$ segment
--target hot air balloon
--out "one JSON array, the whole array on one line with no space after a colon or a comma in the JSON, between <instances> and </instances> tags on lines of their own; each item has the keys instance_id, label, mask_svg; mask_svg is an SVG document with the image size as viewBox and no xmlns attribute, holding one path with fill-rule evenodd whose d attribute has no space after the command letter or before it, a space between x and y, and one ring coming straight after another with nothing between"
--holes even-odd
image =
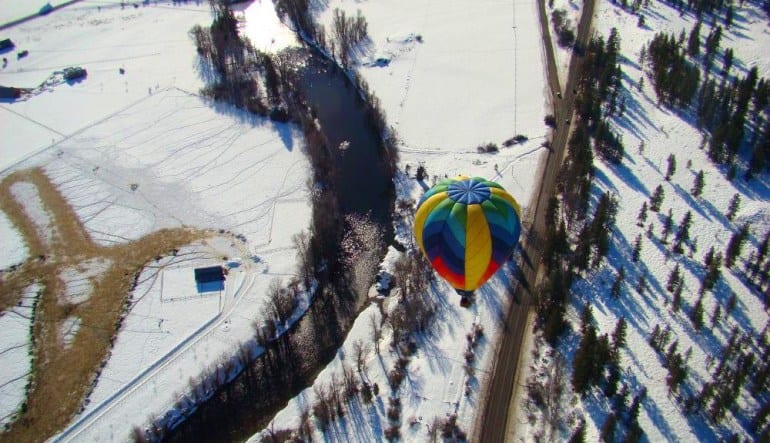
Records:
<instances>
[{"instance_id":1,"label":"hot air balloon","mask_svg":"<svg viewBox=\"0 0 770 443\"><path fill-rule=\"evenodd\" d=\"M451 284L463 298L465 304L476 289L485 283L508 258L516 246L520 233L520 207L513 197L498 184L483 178L460 176L439 182L425 193L418 204L414 224L414 233L418 245L437 273Z\"/></svg>"}]
</instances>

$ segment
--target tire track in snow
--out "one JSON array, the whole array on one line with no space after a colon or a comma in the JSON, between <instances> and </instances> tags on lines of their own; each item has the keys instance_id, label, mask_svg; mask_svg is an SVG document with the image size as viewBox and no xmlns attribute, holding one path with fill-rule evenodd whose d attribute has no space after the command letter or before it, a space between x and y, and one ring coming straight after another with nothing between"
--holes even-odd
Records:
<instances>
[{"instance_id":1,"label":"tire track in snow","mask_svg":"<svg viewBox=\"0 0 770 443\"><path fill-rule=\"evenodd\" d=\"M66 135L38 121L27 116L12 110L6 106L0 106L1 108L34 124L41 127L62 137Z\"/></svg>"}]
</instances>

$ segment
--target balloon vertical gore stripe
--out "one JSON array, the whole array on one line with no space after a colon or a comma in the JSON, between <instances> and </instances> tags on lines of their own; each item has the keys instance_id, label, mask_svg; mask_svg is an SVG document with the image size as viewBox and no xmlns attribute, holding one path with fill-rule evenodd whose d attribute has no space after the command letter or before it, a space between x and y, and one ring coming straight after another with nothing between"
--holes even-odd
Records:
<instances>
[{"instance_id":1,"label":"balloon vertical gore stripe","mask_svg":"<svg viewBox=\"0 0 770 443\"><path fill-rule=\"evenodd\" d=\"M481 279L488 267L492 253L492 247L489 227L481 206L477 204L467 205L468 220L467 218L467 236L465 254L466 290L471 290L477 288Z\"/></svg>"}]
</instances>

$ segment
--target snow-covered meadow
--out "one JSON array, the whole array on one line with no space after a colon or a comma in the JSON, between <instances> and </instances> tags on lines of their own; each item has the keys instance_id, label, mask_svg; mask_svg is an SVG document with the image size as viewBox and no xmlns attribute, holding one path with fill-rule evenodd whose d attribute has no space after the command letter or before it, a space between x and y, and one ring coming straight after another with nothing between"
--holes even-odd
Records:
<instances>
[{"instance_id":1,"label":"snow-covered meadow","mask_svg":"<svg viewBox=\"0 0 770 443\"><path fill-rule=\"evenodd\" d=\"M162 415L174 407L178 394L189 388L187 383L222 356L232 355L241 343L253 338L253 323L261 317L264 296L272 279L290 279L295 273L295 251L291 236L309 228L310 209L307 183L310 172L299 133L293 126L273 123L195 95L211 74L201 66L188 32L194 24L211 24L209 4L199 1L125 4L118 1L75 4L5 30L18 49L30 51L25 58L11 57L0 73L0 84L33 89L31 94L19 100L0 102L0 162L3 177L19 169L41 167L73 209L89 235L99 246L128 244L160 229L189 227L213 232L211 237L147 265L131 295L131 307L85 408L63 437L126 441L133 426L140 426L152 415ZM232 268L221 296L187 296L194 265L219 264L235 260L244 265ZM107 263L85 263L62 270L62 302L87 303L91 287ZM55 232L55 223L48 215L35 187L24 181L11 188L45 238ZM19 231L2 216L3 268L24 261L28 254ZM77 82L51 82L64 67L83 66L89 76ZM81 326L74 317L63 322L60 331L66 345ZM24 398L9 392L2 411L12 412ZM18 365L30 364L26 352L3 354L19 357ZM26 342L29 348L28 328L23 337L14 333L8 337Z\"/></svg>"}]
</instances>

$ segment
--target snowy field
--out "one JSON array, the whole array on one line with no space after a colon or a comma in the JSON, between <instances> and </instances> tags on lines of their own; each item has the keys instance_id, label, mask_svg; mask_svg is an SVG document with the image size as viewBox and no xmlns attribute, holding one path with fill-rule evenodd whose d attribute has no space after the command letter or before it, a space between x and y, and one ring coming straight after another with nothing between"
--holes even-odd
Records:
<instances>
[{"instance_id":1,"label":"snowy field","mask_svg":"<svg viewBox=\"0 0 770 443\"><path fill-rule=\"evenodd\" d=\"M133 425L142 425L150 415L160 415L171 409L188 382L223 355L229 355L253 335L252 324L263 310L263 297L271 280L294 276L295 252L291 237L309 226L310 208L306 183L310 168L303 154L300 133L290 126L272 123L195 96L209 73L201 71L194 46L187 33L194 24L210 25L211 17L207 2L154 2L121 8L119 1L78 3L3 31L29 56L17 60L14 55L0 72L0 84L34 89L31 95L15 102L0 102L0 170L4 176L18 169L41 166L70 204L94 241L103 246L129 243L159 229L183 227L218 230L224 232L147 266L133 294L131 308L85 410L63 437L75 440L126 441ZM240 260L244 265L230 272L223 296L177 297L190 291L162 277L167 269L223 262L224 257ZM63 301L87 303L88 292L104 263L84 263L63 271ZM2 243L11 253L2 258L8 265L22 261L28 253L11 222L2 224ZM82 65L89 73L81 82L60 82L61 68ZM25 201L25 210L45 209L22 183L12 188ZM10 383L2 411L15 409L23 397L16 384ZM73 318L63 321L60 330L64 345L77 333L78 321ZM43 213L35 215L36 224L51 223Z\"/></svg>"},{"instance_id":2,"label":"snowy field","mask_svg":"<svg viewBox=\"0 0 770 443\"><path fill-rule=\"evenodd\" d=\"M197 55L187 32L195 23L210 24L210 12L206 2L189 2L175 5L170 2L160 2L137 8L131 6L121 9L119 0L95 3L87 2L78 3L3 31L3 37L12 39L18 51L27 50L30 54L18 60L13 52L8 58L8 65L0 70L0 85L36 89L32 98L11 103L0 101L0 133L5 134L0 143L0 171L24 158L70 136L74 133L146 97L152 92L174 86L196 93L203 84L198 70ZM79 82L63 82L39 88L58 71L70 66L83 66L88 72L87 78ZM10 2L6 0L3 5L10 3L21 4L36 3L23 1Z\"/></svg>"},{"instance_id":3,"label":"snowy field","mask_svg":"<svg viewBox=\"0 0 770 443\"><path fill-rule=\"evenodd\" d=\"M612 28L617 26L621 40L623 83L627 109L623 117L614 119L613 125L622 136L626 153L621 166L612 166L595 159L594 201L602 192L609 191L617 197L619 205L616 226L609 255L601 267L573 286L573 303L568 314L574 331L563 339L562 350L570 367L579 338L578 330L580 312L586 303L591 303L598 334L611 333L621 315L628 321L627 345L621 354L622 382L627 383L632 396L645 386L648 398L642 403L639 423L649 441L724 441L734 432L747 432L730 413L718 428L699 416L683 414L681 405L668 392L663 359L647 343L655 324L672 327L672 341L679 340L678 349L683 355L688 348L692 350L688 365L688 382L697 390L711 378L716 358L734 325L754 336L768 323L768 315L759 293L742 281L743 258L732 269L722 268L721 282L703 297L704 326L701 332L694 330L688 314L695 302L703 273L703 257L710 248L723 253L732 235L743 222L751 222L751 236L742 256L747 257L770 227L770 184L766 174L748 182L743 181L741 171L732 183L725 178L726 168L714 166L700 147L702 136L690 121L691 117L659 107L650 80L639 91L638 83L643 74L638 63L640 48L658 32L689 33L696 21L691 14L681 15L665 4L656 1L643 9L647 26L639 29L636 17L608 2L597 4L594 27L606 40ZM725 32L720 48L734 48L737 60L732 75L745 76L751 67L757 66L760 77L770 78L770 37L765 14L747 2L736 10L735 26ZM694 214L690 237L697 240L697 251L691 255L672 255L670 246L644 236L645 227L637 227L637 216L641 207L660 183L664 188L665 198L659 213L649 212L647 223L653 222L655 236L659 237L664 216L670 208L676 225L688 210ZM607 416L609 405L604 395L594 392L578 402L577 409L587 420L587 441L596 441ZM670 273L678 263L685 279L682 306L678 313L671 312L671 294L665 289ZM517 441L529 441L538 427L528 425L525 413L520 411ZM625 271L625 285L619 300L608 295L621 266ZM699 199L689 193L699 170L705 173L705 188ZM732 222L725 217L729 201L736 192L741 199L740 209ZM669 154L676 155L677 169L670 182L664 180ZM630 252L639 233L643 238L640 260L633 263ZM642 295L635 288L638 276L646 272L649 289ZM737 296L737 304L731 315L724 317L726 302L733 291ZM721 305L723 319L711 328L710 318L717 304ZM756 407L755 400L743 395L738 401L743 409ZM704 26L701 36L702 41L710 28ZM644 142L643 152L637 147Z\"/></svg>"},{"instance_id":4,"label":"snowy field","mask_svg":"<svg viewBox=\"0 0 770 443\"><path fill-rule=\"evenodd\" d=\"M544 151L540 146L548 129L544 126L546 85L538 18L535 0L508 2L455 0L438 3L397 0L374 2L354 2L335 0L329 2L318 18L328 31L332 29L333 12L336 7L354 16L358 9L367 18L370 41L358 57L356 67L381 102L389 123L396 129L401 141L400 149L402 165L411 165L413 174L419 162L424 162L429 176L477 175L498 180L518 200L526 204L539 159ZM526 135L531 141L503 149L496 155L477 155L476 147L491 142L499 145L518 134ZM388 59L386 67L375 63L377 59Z\"/></svg>"},{"instance_id":5,"label":"snowy field","mask_svg":"<svg viewBox=\"0 0 770 443\"><path fill-rule=\"evenodd\" d=\"M0 3L0 26L18 19L39 14L48 5L55 7L68 2L70 0L2 0Z\"/></svg>"},{"instance_id":6,"label":"snowy field","mask_svg":"<svg viewBox=\"0 0 770 443\"><path fill-rule=\"evenodd\" d=\"M8 423L13 415L26 398L26 385L29 381L31 368L30 360L31 344L31 331L33 308L36 302L40 288L38 284L33 284L25 289L18 305L4 311L0 315L0 328L3 332L0 336L0 365L3 369L0 375L0 426Z\"/></svg>"},{"instance_id":7,"label":"snowy field","mask_svg":"<svg viewBox=\"0 0 770 443\"><path fill-rule=\"evenodd\" d=\"M4 253L0 257L0 269L6 269L11 266L22 263L29 255L29 251L25 243L23 238L11 222L5 212L0 211L0 247Z\"/></svg>"}]
</instances>

